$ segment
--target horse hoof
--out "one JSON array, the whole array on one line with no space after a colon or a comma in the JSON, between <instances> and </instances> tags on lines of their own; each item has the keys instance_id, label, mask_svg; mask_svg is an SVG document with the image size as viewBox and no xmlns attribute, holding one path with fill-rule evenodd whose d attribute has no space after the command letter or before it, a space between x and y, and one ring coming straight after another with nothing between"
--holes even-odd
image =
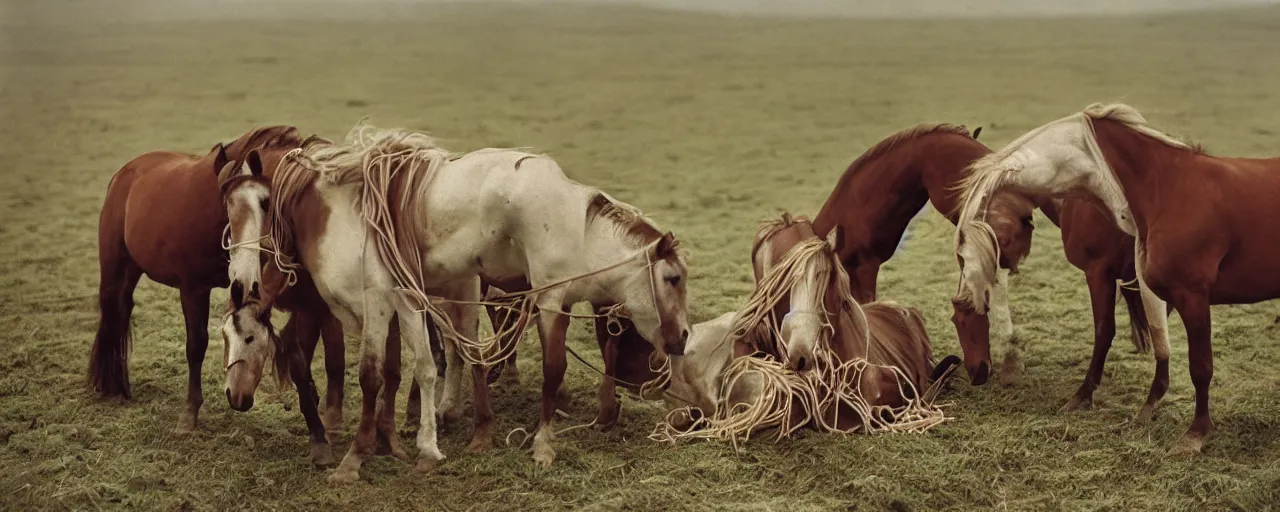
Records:
<instances>
[{"instance_id":1,"label":"horse hoof","mask_svg":"<svg viewBox=\"0 0 1280 512\"><path fill-rule=\"evenodd\" d=\"M1134 423L1140 425L1147 425L1151 423L1155 415L1155 407L1149 404L1145 404L1134 417Z\"/></svg>"},{"instance_id":2,"label":"horse hoof","mask_svg":"<svg viewBox=\"0 0 1280 512\"><path fill-rule=\"evenodd\" d=\"M418 472L424 473L433 471L441 464L441 460L434 459L430 457L419 457L415 469Z\"/></svg>"},{"instance_id":3,"label":"horse hoof","mask_svg":"<svg viewBox=\"0 0 1280 512\"><path fill-rule=\"evenodd\" d=\"M555 459L556 455L554 449L546 446L541 447L535 447L533 458L535 462L542 467L546 468L551 466Z\"/></svg>"},{"instance_id":4,"label":"horse hoof","mask_svg":"<svg viewBox=\"0 0 1280 512\"><path fill-rule=\"evenodd\" d=\"M1059 412L1071 412L1081 410L1086 410L1092 408L1093 403L1091 398L1082 398L1078 396L1074 396L1070 401L1061 408Z\"/></svg>"},{"instance_id":5,"label":"horse hoof","mask_svg":"<svg viewBox=\"0 0 1280 512\"><path fill-rule=\"evenodd\" d=\"M329 475L327 479L330 484L341 485L354 483L359 480L359 476L358 471L339 469Z\"/></svg>"},{"instance_id":6,"label":"horse hoof","mask_svg":"<svg viewBox=\"0 0 1280 512\"><path fill-rule=\"evenodd\" d=\"M179 435L186 435L193 434L196 430L196 421L188 416L184 416L178 423L173 430L173 433Z\"/></svg>"},{"instance_id":7,"label":"horse hoof","mask_svg":"<svg viewBox=\"0 0 1280 512\"><path fill-rule=\"evenodd\" d=\"M326 443L312 443L311 448L311 459L314 465L318 467L326 467L334 465L335 462L330 445Z\"/></svg>"},{"instance_id":8,"label":"horse hoof","mask_svg":"<svg viewBox=\"0 0 1280 512\"><path fill-rule=\"evenodd\" d=\"M1174 444L1170 449L1170 455L1192 455L1201 453L1205 439L1202 435L1187 433Z\"/></svg>"},{"instance_id":9,"label":"horse hoof","mask_svg":"<svg viewBox=\"0 0 1280 512\"><path fill-rule=\"evenodd\" d=\"M474 438L466 448L466 452L472 454L478 454L483 453L492 448L492 440L489 438Z\"/></svg>"},{"instance_id":10,"label":"horse hoof","mask_svg":"<svg viewBox=\"0 0 1280 512\"><path fill-rule=\"evenodd\" d=\"M464 409L460 406L456 406L445 410L442 416L443 423L452 423L461 419L464 415Z\"/></svg>"}]
</instances>

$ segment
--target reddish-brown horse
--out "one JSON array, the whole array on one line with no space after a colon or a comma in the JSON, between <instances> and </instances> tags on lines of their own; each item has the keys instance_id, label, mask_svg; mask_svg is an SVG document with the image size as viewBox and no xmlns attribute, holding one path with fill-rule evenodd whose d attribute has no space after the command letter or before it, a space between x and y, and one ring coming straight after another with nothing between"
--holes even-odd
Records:
<instances>
[{"instance_id":1,"label":"reddish-brown horse","mask_svg":"<svg viewBox=\"0 0 1280 512\"><path fill-rule=\"evenodd\" d=\"M1151 350L1151 334L1140 292L1136 289L1134 263L1134 239L1119 229L1107 211L1088 201L1079 199L1064 199L1043 202L1040 209L1060 229L1066 257L1071 264L1084 272L1090 296L1094 326L1094 349L1084 382L1062 410L1074 410L1091 407L1093 394L1101 382L1105 361L1115 335L1115 307L1118 289L1126 303L1130 319L1131 334L1136 351L1142 353ZM1168 387L1168 363L1166 358L1157 362L1157 369L1146 404L1140 414L1140 420L1148 420Z\"/></svg>"},{"instance_id":2,"label":"reddish-brown horse","mask_svg":"<svg viewBox=\"0 0 1280 512\"><path fill-rule=\"evenodd\" d=\"M100 289L100 319L88 367L88 385L102 396L131 398L128 363L131 346L131 319L134 289L143 275L180 291L186 329L186 357L189 370L187 408L176 428L181 432L195 429L202 401L201 369L208 343L208 319L211 289L228 286L227 252L220 246L228 214L220 199L217 176L225 166L238 164L250 150L261 147L286 146L300 144L297 129L290 126L269 126L250 131L228 144L217 144L207 155L199 156L166 151L147 152L126 163L110 180L100 219L99 231Z\"/></svg>"},{"instance_id":3,"label":"reddish-brown horse","mask_svg":"<svg viewBox=\"0 0 1280 512\"><path fill-rule=\"evenodd\" d=\"M963 220L957 233L957 253L985 253L994 243L975 213L994 190L1007 189L1032 197L1086 196L1105 207L1120 229L1135 236L1135 263L1158 359L1168 359L1165 302L1171 303L1184 322L1187 334L1190 375L1196 391L1195 418L1173 451L1198 453L1214 427L1209 412L1209 385L1214 374L1209 305L1254 303L1280 297L1280 224L1265 221L1280 216L1280 205L1274 198L1280 190L1280 159L1217 158L1148 126L1142 114L1125 104L1093 104L1076 113L1032 130L990 157L975 163L972 178L966 182ZM959 300L980 303L988 278L961 282ZM960 264L984 267L972 273L961 272L964 278L990 276L988 262L962 260Z\"/></svg>"},{"instance_id":4,"label":"reddish-brown horse","mask_svg":"<svg viewBox=\"0 0 1280 512\"><path fill-rule=\"evenodd\" d=\"M955 187L965 176L968 165L992 151L977 140L981 127L970 134L965 126L946 124L922 124L892 134L873 146L851 163L813 221L814 232L824 238L838 225L844 230L845 241L838 254L848 274L855 299L864 304L877 300L876 283L880 266L891 258L911 220L928 201L954 225L958 217L959 194ZM1030 251L1035 204L1014 194L998 194L988 208L999 212L1001 221L992 225L1001 236L1000 266L1014 272ZM966 366L972 382L979 385L985 383L989 374L989 358L969 359L977 351L966 349ZM996 322L997 337L1006 339L1013 334L1005 303ZM983 316L981 326L975 322L958 329L965 332L980 331L983 340L989 339L990 325ZM960 339L962 346L971 341L962 335Z\"/></svg>"}]
</instances>

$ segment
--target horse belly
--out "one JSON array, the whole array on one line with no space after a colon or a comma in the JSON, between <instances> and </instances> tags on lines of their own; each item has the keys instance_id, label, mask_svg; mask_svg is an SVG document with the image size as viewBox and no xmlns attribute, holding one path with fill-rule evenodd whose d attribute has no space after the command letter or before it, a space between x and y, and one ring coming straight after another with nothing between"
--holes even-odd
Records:
<instances>
[{"instance_id":1,"label":"horse belly","mask_svg":"<svg viewBox=\"0 0 1280 512\"><path fill-rule=\"evenodd\" d=\"M1255 247L1246 247L1228 252L1219 265L1218 274L1211 289L1210 300L1212 304L1248 304L1280 298L1280 243L1273 247L1267 247L1262 243Z\"/></svg>"}]
</instances>

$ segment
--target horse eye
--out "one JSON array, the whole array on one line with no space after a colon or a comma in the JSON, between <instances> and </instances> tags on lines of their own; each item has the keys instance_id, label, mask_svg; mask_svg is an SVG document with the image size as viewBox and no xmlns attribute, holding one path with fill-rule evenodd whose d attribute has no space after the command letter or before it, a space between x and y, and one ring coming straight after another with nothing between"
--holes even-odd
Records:
<instances>
[{"instance_id":1,"label":"horse eye","mask_svg":"<svg viewBox=\"0 0 1280 512\"><path fill-rule=\"evenodd\" d=\"M1031 217L1024 217L1022 220L1023 225L1029 227L1034 227L1033 220Z\"/></svg>"},{"instance_id":2,"label":"horse eye","mask_svg":"<svg viewBox=\"0 0 1280 512\"><path fill-rule=\"evenodd\" d=\"M254 336L250 335L245 338L245 344L249 344L253 343L254 339Z\"/></svg>"},{"instance_id":3,"label":"horse eye","mask_svg":"<svg viewBox=\"0 0 1280 512\"><path fill-rule=\"evenodd\" d=\"M261 207L263 211L269 210L269 207L270 203L269 198L265 198L261 200Z\"/></svg>"},{"instance_id":4,"label":"horse eye","mask_svg":"<svg viewBox=\"0 0 1280 512\"><path fill-rule=\"evenodd\" d=\"M678 286L682 276L676 275L674 276L666 277L665 280L672 286Z\"/></svg>"}]
</instances>

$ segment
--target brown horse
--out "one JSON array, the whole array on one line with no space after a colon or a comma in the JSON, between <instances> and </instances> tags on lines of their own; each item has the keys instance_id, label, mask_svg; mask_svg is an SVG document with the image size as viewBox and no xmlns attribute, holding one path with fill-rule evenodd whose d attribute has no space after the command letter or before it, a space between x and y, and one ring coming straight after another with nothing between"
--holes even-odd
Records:
<instances>
[{"instance_id":1,"label":"brown horse","mask_svg":"<svg viewBox=\"0 0 1280 512\"><path fill-rule=\"evenodd\" d=\"M839 258L843 228L836 226L825 241L818 237L807 218L783 214L780 219L765 222L753 242L752 261L757 286L745 309L696 326L685 356L672 359L672 374L666 397L673 403L685 402L698 408L693 417L674 418L678 428L684 428L699 415L751 403L759 393L749 381L739 380L727 391L715 376L722 375L729 361L749 356L770 358L800 372L831 372L841 364L863 358L870 364L857 377L848 373L836 378L858 378L858 383L843 383L854 387L866 406L901 407L926 389L960 359L951 355L936 367L923 318L916 309L885 301L862 305L854 300ZM865 426L863 416L841 399L823 406L819 423L843 432ZM798 429L807 411L792 409L785 424ZM731 349L721 339L732 339Z\"/></svg>"},{"instance_id":2,"label":"brown horse","mask_svg":"<svg viewBox=\"0 0 1280 512\"><path fill-rule=\"evenodd\" d=\"M217 176L224 167L237 165L254 148L297 145L300 141L295 126L270 126L252 130L228 144L217 144L205 157L166 151L147 152L126 163L110 180L101 214L99 229L100 293L100 319L90 358L87 384L101 396L132 398L127 364L131 347L131 319L134 289L142 276L179 290L186 324L186 357L189 371L187 409L178 423L178 432L195 430L202 402L201 369L208 343L208 319L211 289L228 286L227 252L219 246L228 215L220 199Z\"/></svg>"},{"instance_id":3,"label":"brown horse","mask_svg":"<svg viewBox=\"0 0 1280 512\"><path fill-rule=\"evenodd\" d=\"M1133 261L1134 255L1134 239L1119 229L1108 212L1089 201L1078 199L1060 199L1041 203L1041 211L1060 229L1066 257L1071 264L1084 272L1090 296L1094 325L1094 347L1089 367L1084 380L1077 392L1062 409L1068 411L1091 407L1093 393L1101 382L1106 357L1115 335L1115 307L1118 289L1126 303L1130 319L1131 333L1136 352L1143 353L1150 351L1152 335L1140 293L1136 288L1123 283L1134 283L1136 278ZM1142 421L1149 420L1158 402L1168 388L1168 368L1166 359L1158 362L1156 372L1146 404L1140 414Z\"/></svg>"},{"instance_id":4,"label":"brown horse","mask_svg":"<svg viewBox=\"0 0 1280 512\"><path fill-rule=\"evenodd\" d=\"M1032 130L993 155L975 163L972 178L966 182L963 221L957 233L957 253L989 253L994 242L975 214L992 191L1004 188L1032 197L1064 197L1070 194L1085 196L1105 207L1120 229L1135 237L1135 266L1159 361L1168 359L1166 301L1180 314L1187 332L1190 375L1196 391L1195 419L1173 450L1177 452L1199 452L1214 426L1209 413L1209 386L1213 372L1209 305L1253 303L1280 297L1280 225L1264 221L1280 215L1275 196L1280 189L1280 159L1217 158L1151 127L1137 110L1123 104L1093 104L1081 111ZM963 272L958 299L981 303L989 272L987 260L961 260L962 265L984 267L972 272Z\"/></svg>"},{"instance_id":5,"label":"brown horse","mask_svg":"<svg viewBox=\"0 0 1280 512\"><path fill-rule=\"evenodd\" d=\"M892 257L909 223L928 201L954 225L958 215L958 193L954 187L964 178L968 164L992 152L977 140L981 127L970 134L965 126L946 124L922 124L892 134L870 148L850 164L812 223L816 235L824 238L838 225L847 237L838 255L849 276L852 293L861 304L876 301L876 283L880 266ZM1000 266L1014 273L1030 251L1035 204L1014 194L999 194L992 201L990 209L1001 212L1000 218L1008 220L993 225L1001 236ZM997 305L996 339L1007 340L1013 335L1006 301L1002 308ZM972 383L981 385L987 380L989 368L982 361L965 361ZM1007 298L1002 288L996 291L996 301ZM989 323L981 326L983 339L988 337ZM1011 347L1011 358L1016 359L1015 347Z\"/></svg>"}]
</instances>

